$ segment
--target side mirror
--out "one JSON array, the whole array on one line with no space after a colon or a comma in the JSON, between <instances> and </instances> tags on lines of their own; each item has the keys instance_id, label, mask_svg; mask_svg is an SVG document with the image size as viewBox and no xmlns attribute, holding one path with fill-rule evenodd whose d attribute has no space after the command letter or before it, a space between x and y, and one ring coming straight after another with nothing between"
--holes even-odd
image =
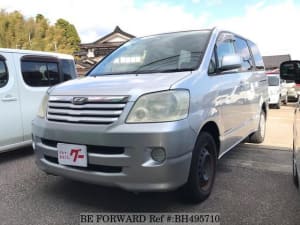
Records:
<instances>
[{"instance_id":1,"label":"side mirror","mask_svg":"<svg viewBox=\"0 0 300 225\"><path fill-rule=\"evenodd\" d=\"M229 70L238 69L242 66L242 60L240 56L235 54L233 55L226 55L222 57L220 69L221 71L225 71Z\"/></svg>"},{"instance_id":2,"label":"side mirror","mask_svg":"<svg viewBox=\"0 0 300 225\"><path fill-rule=\"evenodd\" d=\"M296 82L296 83L300 83L300 61L294 60L290 61L286 61L282 63L281 62L280 69L280 78L286 80L292 80Z\"/></svg>"}]
</instances>

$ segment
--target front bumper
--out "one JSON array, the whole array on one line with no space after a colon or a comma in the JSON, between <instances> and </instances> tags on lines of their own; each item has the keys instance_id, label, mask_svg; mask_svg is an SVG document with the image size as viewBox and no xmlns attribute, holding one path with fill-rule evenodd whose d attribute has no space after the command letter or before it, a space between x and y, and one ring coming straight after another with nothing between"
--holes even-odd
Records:
<instances>
[{"instance_id":1,"label":"front bumper","mask_svg":"<svg viewBox=\"0 0 300 225\"><path fill-rule=\"evenodd\" d=\"M44 119L36 118L33 122L33 140L35 145L36 161L39 168L48 173L62 176L81 181L110 186L114 186L133 191L158 191L174 189L183 185L187 180L192 156L192 152L196 139L196 135L189 125L188 121L184 120L173 122L141 124L127 124L104 126L106 125L84 125L50 122ZM83 144L88 146L88 168L66 166L58 164L57 159L57 151L56 144L59 142L66 143ZM155 162L151 157L151 149L156 147L164 148L166 152L166 160L162 163Z\"/></svg>"},{"instance_id":2,"label":"front bumper","mask_svg":"<svg viewBox=\"0 0 300 225\"><path fill-rule=\"evenodd\" d=\"M280 99L279 95L270 95L269 93L269 104L276 104L280 103Z\"/></svg>"},{"instance_id":3,"label":"front bumper","mask_svg":"<svg viewBox=\"0 0 300 225\"><path fill-rule=\"evenodd\" d=\"M291 89L290 91L289 89L287 94L289 98L292 98L297 99L299 94L295 89Z\"/></svg>"}]
</instances>

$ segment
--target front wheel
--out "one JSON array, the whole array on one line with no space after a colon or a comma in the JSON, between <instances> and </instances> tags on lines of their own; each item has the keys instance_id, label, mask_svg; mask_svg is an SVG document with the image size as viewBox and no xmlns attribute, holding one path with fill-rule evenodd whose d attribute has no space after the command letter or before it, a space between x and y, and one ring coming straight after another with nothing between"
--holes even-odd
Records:
<instances>
[{"instance_id":1,"label":"front wheel","mask_svg":"<svg viewBox=\"0 0 300 225\"><path fill-rule=\"evenodd\" d=\"M297 169L297 165L295 164L295 160L294 149L293 151L293 160L292 158L293 166L293 181L297 188L298 186L299 188L299 182Z\"/></svg>"},{"instance_id":2,"label":"front wheel","mask_svg":"<svg viewBox=\"0 0 300 225\"><path fill-rule=\"evenodd\" d=\"M286 94L284 101L283 99L283 104L286 105L287 105L288 101L288 96Z\"/></svg>"},{"instance_id":3,"label":"front wheel","mask_svg":"<svg viewBox=\"0 0 300 225\"><path fill-rule=\"evenodd\" d=\"M275 105L276 109L280 109L281 105L281 96L279 96L279 99L277 104Z\"/></svg>"},{"instance_id":4,"label":"front wheel","mask_svg":"<svg viewBox=\"0 0 300 225\"><path fill-rule=\"evenodd\" d=\"M217 149L215 141L211 134L207 132L201 132L199 136L194 149L193 152L190 170L188 180L184 186L182 191L185 197L191 202L198 203L206 199L211 193L214 182L216 170L216 166L217 154L216 156Z\"/></svg>"},{"instance_id":5,"label":"front wheel","mask_svg":"<svg viewBox=\"0 0 300 225\"><path fill-rule=\"evenodd\" d=\"M250 143L261 143L263 142L265 137L266 123L266 116L264 111L262 110L260 114L260 117L258 129L257 131L250 135L249 140Z\"/></svg>"}]
</instances>

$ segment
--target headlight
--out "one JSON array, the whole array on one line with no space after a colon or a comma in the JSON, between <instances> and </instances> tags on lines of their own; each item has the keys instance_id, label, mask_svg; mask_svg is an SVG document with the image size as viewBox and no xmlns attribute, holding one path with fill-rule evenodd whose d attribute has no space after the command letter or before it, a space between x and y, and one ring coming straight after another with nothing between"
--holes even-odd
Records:
<instances>
[{"instance_id":1,"label":"headlight","mask_svg":"<svg viewBox=\"0 0 300 225\"><path fill-rule=\"evenodd\" d=\"M163 122L179 120L186 118L188 114L189 104L189 92L185 90L176 90L172 91L167 91L148 94L140 97L135 104L130 113L127 119L126 123L138 123Z\"/></svg>"},{"instance_id":2,"label":"headlight","mask_svg":"<svg viewBox=\"0 0 300 225\"><path fill-rule=\"evenodd\" d=\"M46 93L44 97L43 98L38 111L37 116L42 117L40 118L45 118L47 109L47 105L49 97L50 96Z\"/></svg>"}]
</instances>

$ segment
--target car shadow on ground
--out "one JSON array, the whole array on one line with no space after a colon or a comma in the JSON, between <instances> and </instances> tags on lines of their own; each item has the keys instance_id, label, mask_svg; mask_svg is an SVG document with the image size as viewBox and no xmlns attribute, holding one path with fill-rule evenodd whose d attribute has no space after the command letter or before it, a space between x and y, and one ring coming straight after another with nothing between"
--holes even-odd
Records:
<instances>
[{"instance_id":1,"label":"car shadow on ground","mask_svg":"<svg viewBox=\"0 0 300 225\"><path fill-rule=\"evenodd\" d=\"M282 108L295 108L296 101L290 101L286 104L282 104L281 107ZM269 105L269 109L273 109L271 110L275 109L275 110L279 108L276 108L276 105Z\"/></svg>"},{"instance_id":2,"label":"car shadow on ground","mask_svg":"<svg viewBox=\"0 0 300 225\"><path fill-rule=\"evenodd\" d=\"M151 192L135 193L112 187L106 187L74 181L62 178L60 178L56 181L45 187L47 193L50 197L59 198L59 195L71 204L80 205L86 208L92 209L103 212L111 212L109 211L118 212L162 212L174 205L178 204L179 195L177 191L155 193Z\"/></svg>"},{"instance_id":3,"label":"car shadow on ground","mask_svg":"<svg viewBox=\"0 0 300 225\"><path fill-rule=\"evenodd\" d=\"M179 189L165 192L145 192L135 193L114 187L108 187L75 181L60 177L50 175L51 182L48 183L47 186L43 186L40 191L47 195L47 198L65 199L63 200L72 206L77 205L87 209L87 211L110 212L170 212L175 210L173 209L184 207L187 211L192 212L200 207L204 212L208 212L212 210L214 204L209 203L209 199L219 198L214 193L215 187L213 190L211 195L207 200L197 204L189 202L185 199ZM230 173L231 169L226 167L220 163L216 177L216 181L218 184L218 173Z\"/></svg>"},{"instance_id":4,"label":"car shadow on ground","mask_svg":"<svg viewBox=\"0 0 300 225\"><path fill-rule=\"evenodd\" d=\"M0 153L0 163L2 163L12 161L16 161L22 158L30 157L32 156L34 152L32 148L33 147L26 147L22 148L6 152Z\"/></svg>"},{"instance_id":5,"label":"car shadow on ground","mask_svg":"<svg viewBox=\"0 0 300 225\"><path fill-rule=\"evenodd\" d=\"M283 105L284 107L295 108L295 104L296 106L297 101L290 101L285 105Z\"/></svg>"}]
</instances>

